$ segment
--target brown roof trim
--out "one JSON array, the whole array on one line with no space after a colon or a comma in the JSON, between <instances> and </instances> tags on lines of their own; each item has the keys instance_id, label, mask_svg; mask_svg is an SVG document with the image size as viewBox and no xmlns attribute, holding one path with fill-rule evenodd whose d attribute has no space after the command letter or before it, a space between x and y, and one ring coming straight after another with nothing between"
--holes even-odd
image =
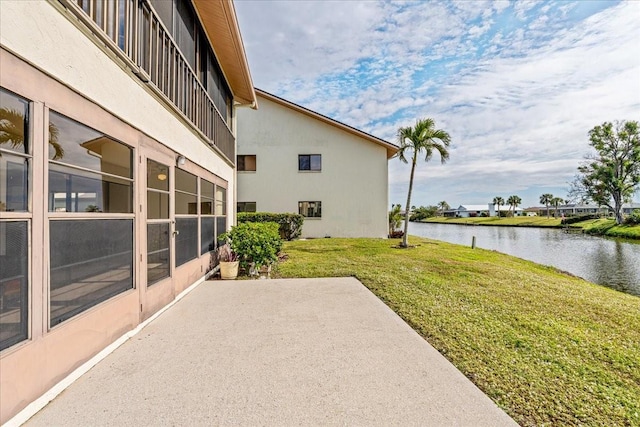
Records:
<instances>
[{"instance_id":1,"label":"brown roof trim","mask_svg":"<svg viewBox=\"0 0 640 427\"><path fill-rule=\"evenodd\" d=\"M369 141L382 146L386 148L387 152L387 158L390 158L397 153L399 147L389 142L379 138L360 130L340 122L296 104L257 88L254 89L257 95L271 101L328 124L342 130Z\"/></svg>"},{"instance_id":2,"label":"brown roof trim","mask_svg":"<svg viewBox=\"0 0 640 427\"><path fill-rule=\"evenodd\" d=\"M232 0L191 0L205 31L224 74L227 79L235 101L244 105L250 105L255 109L257 105L257 101L243 43L238 24L234 6Z\"/></svg>"}]
</instances>

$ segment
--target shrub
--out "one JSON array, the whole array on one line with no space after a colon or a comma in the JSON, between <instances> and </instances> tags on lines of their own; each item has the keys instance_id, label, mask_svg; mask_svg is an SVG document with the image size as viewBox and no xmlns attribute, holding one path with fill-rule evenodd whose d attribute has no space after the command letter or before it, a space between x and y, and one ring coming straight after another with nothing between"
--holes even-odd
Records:
<instances>
[{"instance_id":1,"label":"shrub","mask_svg":"<svg viewBox=\"0 0 640 427\"><path fill-rule=\"evenodd\" d=\"M563 218L560 223L564 225L573 224L579 222L580 222L591 219L598 219L600 215L596 214L588 214L584 215L581 215Z\"/></svg>"},{"instance_id":2,"label":"shrub","mask_svg":"<svg viewBox=\"0 0 640 427\"><path fill-rule=\"evenodd\" d=\"M634 209L630 215L624 220L624 224L629 225L640 225L640 209Z\"/></svg>"},{"instance_id":3,"label":"shrub","mask_svg":"<svg viewBox=\"0 0 640 427\"><path fill-rule=\"evenodd\" d=\"M301 234L304 217L299 214L286 213L250 212L237 213L237 220L238 224L252 222L257 223L272 222L278 224L279 228L280 237L285 240L292 240L299 237Z\"/></svg>"},{"instance_id":4,"label":"shrub","mask_svg":"<svg viewBox=\"0 0 640 427\"><path fill-rule=\"evenodd\" d=\"M254 222L245 222L233 227L229 232L222 235L220 239L229 239L232 250L236 253L243 268L248 268L249 264L253 263L257 266L268 265L277 260L277 256L282 247L282 241L279 234L279 228L277 223L269 222L260 223Z\"/></svg>"},{"instance_id":5,"label":"shrub","mask_svg":"<svg viewBox=\"0 0 640 427\"><path fill-rule=\"evenodd\" d=\"M402 230L395 230L389 234L389 238L402 238L404 235L404 231Z\"/></svg>"}]
</instances>

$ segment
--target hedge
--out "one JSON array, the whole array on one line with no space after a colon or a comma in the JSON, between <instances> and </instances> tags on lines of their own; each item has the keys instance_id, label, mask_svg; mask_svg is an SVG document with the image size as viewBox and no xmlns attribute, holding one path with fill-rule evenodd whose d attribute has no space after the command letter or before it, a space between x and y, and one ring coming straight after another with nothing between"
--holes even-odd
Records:
<instances>
[{"instance_id":1,"label":"hedge","mask_svg":"<svg viewBox=\"0 0 640 427\"><path fill-rule=\"evenodd\" d=\"M286 213L252 212L242 212L237 214L237 220L238 224L248 222L274 222L278 224L281 238L285 240L292 240L298 238L301 234L304 217L299 214Z\"/></svg>"},{"instance_id":2,"label":"hedge","mask_svg":"<svg viewBox=\"0 0 640 427\"><path fill-rule=\"evenodd\" d=\"M596 219L600 218L600 214L587 214L585 215L577 215L579 216L566 217L561 220L561 224L566 225L575 223L580 222L591 219Z\"/></svg>"}]
</instances>

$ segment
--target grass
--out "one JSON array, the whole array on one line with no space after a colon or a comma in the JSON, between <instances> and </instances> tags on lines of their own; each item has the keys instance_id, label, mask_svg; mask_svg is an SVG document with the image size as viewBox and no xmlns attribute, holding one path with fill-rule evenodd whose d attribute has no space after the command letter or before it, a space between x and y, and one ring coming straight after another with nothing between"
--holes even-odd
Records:
<instances>
[{"instance_id":1,"label":"grass","mask_svg":"<svg viewBox=\"0 0 640 427\"><path fill-rule=\"evenodd\" d=\"M397 241L370 239L323 239L287 242L284 248L290 259L279 264L275 271L275 277L324 277L355 276L428 341L522 426L560 425L603 425L640 426L640 298L614 291L562 273L554 269L495 252L413 237L409 241L417 246L410 249L393 248Z\"/></svg>"},{"instance_id":2,"label":"grass","mask_svg":"<svg viewBox=\"0 0 640 427\"><path fill-rule=\"evenodd\" d=\"M560 220L552 217L548 219L546 217L538 216L533 216L531 217L480 217L458 218L432 217L423 222L433 222L444 223L465 224L486 225L503 226L522 226L545 227L561 227Z\"/></svg>"},{"instance_id":3,"label":"grass","mask_svg":"<svg viewBox=\"0 0 640 427\"><path fill-rule=\"evenodd\" d=\"M558 228L563 227L560 223L561 219L550 218L534 216L535 217L483 217L461 218L453 218L435 217L422 221L425 222L484 225L491 226L517 226L540 227L554 227ZM631 226L625 225L617 226L614 219L598 219L596 220L588 220L568 225L572 228L582 228L585 233L630 239L640 239L640 225Z\"/></svg>"}]
</instances>

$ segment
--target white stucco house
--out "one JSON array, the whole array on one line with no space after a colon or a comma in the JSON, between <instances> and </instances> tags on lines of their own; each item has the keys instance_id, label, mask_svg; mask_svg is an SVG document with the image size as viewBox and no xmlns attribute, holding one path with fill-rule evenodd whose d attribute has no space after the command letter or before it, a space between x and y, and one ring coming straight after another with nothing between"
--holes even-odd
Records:
<instances>
[{"instance_id":1,"label":"white stucco house","mask_svg":"<svg viewBox=\"0 0 640 427\"><path fill-rule=\"evenodd\" d=\"M462 217L460 218L485 216L489 217L498 216L496 206L490 203L486 205L475 205L469 204L461 205L457 208L447 210L444 212L444 216L449 217ZM499 208L499 212L513 212L515 217L524 215L524 209L520 207L513 209L508 206L502 205Z\"/></svg>"},{"instance_id":2,"label":"white stucco house","mask_svg":"<svg viewBox=\"0 0 640 427\"><path fill-rule=\"evenodd\" d=\"M301 237L386 237L388 232L388 159L397 152L398 147L386 141L263 91L256 89L260 110L238 109L237 212L248 211L291 213L299 213L306 216Z\"/></svg>"}]
</instances>

